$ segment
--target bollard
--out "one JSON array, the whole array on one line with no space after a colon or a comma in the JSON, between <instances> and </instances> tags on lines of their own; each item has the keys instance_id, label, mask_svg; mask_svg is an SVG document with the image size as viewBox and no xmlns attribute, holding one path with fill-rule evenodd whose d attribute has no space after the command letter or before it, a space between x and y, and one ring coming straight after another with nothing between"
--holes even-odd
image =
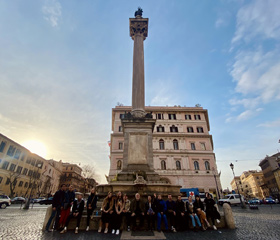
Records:
<instances>
[{"instance_id":1,"label":"bollard","mask_svg":"<svg viewBox=\"0 0 280 240\"><path fill-rule=\"evenodd\" d=\"M224 203L223 206L223 208L225 219L226 224L229 229L235 229L235 222L232 211L231 207L228 203Z\"/></svg>"}]
</instances>

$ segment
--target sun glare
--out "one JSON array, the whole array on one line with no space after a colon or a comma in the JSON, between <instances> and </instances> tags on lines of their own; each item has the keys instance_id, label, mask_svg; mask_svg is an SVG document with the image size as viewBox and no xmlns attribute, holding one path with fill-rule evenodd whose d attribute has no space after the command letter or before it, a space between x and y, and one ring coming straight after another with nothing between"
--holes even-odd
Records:
<instances>
[{"instance_id":1,"label":"sun glare","mask_svg":"<svg viewBox=\"0 0 280 240\"><path fill-rule=\"evenodd\" d=\"M27 148L31 152L36 154L44 158L46 157L47 153L47 149L45 145L41 142L36 140L29 140L25 142L22 145Z\"/></svg>"}]
</instances>

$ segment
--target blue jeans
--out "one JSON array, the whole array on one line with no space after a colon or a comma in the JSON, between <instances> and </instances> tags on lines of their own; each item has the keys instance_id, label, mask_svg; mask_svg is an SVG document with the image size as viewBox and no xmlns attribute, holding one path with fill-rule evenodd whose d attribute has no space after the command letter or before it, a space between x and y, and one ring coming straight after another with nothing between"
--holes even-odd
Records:
<instances>
[{"instance_id":1,"label":"blue jeans","mask_svg":"<svg viewBox=\"0 0 280 240\"><path fill-rule=\"evenodd\" d=\"M164 220L165 228L167 231L168 229L168 225L167 218L165 214L161 215L161 213L157 213L157 230L160 230L161 228L161 222L162 218Z\"/></svg>"},{"instance_id":2,"label":"blue jeans","mask_svg":"<svg viewBox=\"0 0 280 240\"><path fill-rule=\"evenodd\" d=\"M195 216L194 216L191 214L189 215L192 221L193 228L194 227L196 227L195 219L196 220L199 227L201 227L201 224L199 219L197 215L195 213Z\"/></svg>"}]
</instances>

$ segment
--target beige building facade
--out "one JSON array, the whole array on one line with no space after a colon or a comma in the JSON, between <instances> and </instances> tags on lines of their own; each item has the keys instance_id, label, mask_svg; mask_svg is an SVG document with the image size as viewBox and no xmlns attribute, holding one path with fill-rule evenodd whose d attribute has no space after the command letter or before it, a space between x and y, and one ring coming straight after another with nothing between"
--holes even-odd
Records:
<instances>
[{"instance_id":1,"label":"beige building facade","mask_svg":"<svg viewBox=\"0 0 280 240\"><path fill-rule=\"evenodd\" d=\"M32 191L32 195L36 195L39 190L40 193L40 189L42 174L46 165L46 160L38 155L32 153L27 149L5 136L0 133L0 192L4 194L8 195L12 197L17 196L28 196Z\"/></svg>"},{"instance_id":2,"label":"beige building facade","mask_svg":"<svg viewBox=\"0 0 280 240\"><path fill-rule=\"evenodd\" d=\"M180 185L184 188L190 188L197 187L202 192L210 191L215 194L218 186L220 195L222 189L219 175L217 169L212 136L209 134L210 128L207 110L200 107L184 107L176 106L174 107L146 107L145 110L147 113L151 112L156 122L153 133L153 162L154 170L165 180L173 184ZM114 180L122 168L124 141L123 131L121 121L125 113L131 111L131 107L123 106L118 106L112 109L112 129L110 151L110 163L109 180Z\"/></svg>"}]
</instances>

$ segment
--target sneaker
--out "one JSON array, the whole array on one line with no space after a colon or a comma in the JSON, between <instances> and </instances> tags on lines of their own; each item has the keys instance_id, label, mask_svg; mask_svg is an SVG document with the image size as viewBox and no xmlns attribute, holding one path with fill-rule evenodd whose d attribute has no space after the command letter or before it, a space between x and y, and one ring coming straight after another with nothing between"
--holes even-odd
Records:
<instances>
[{"instance_id":1,"label":"sneaker","mask_svg":"<svg viewBox=\"0 0 280 240\"><path fill-rule=\"evenodd\" d=\"M104 233L108 233L108 228L105 228Z\"/></svg>"},{"instance_id":2,"label":"sneaker","mask_svg":"<svg viewBox=\"0 0 280 240\"><path fill-rule=\"evenodd\" d=\"M119 230L117 228L116 233L116 235L119 235Z\"/></svg>"},{"instance_id":3,"label":"sneaker","mask_svg":"<svg viewBox=\"0 0 280 240\"><path fill-rule=\"evenodd\" d=\"M76 227L75 232L76 235L78 232L78 227Z\"/></svg>"},{"instance_id":4,"label":"sneaker","mask_svg":"<svg viewBox=\"0 0 280 240\"><path fill-rule=\"evenodd\" d=\"M130 226L128 226L127 229L128 232L130 232Z\"/></svg>"},{"instance_id":5,"label":"sneaker","mask_svg":"<svg viewBox=\"0 0 280 240\"><path fill-rule=\"evenodd\" d=\"M219 225L220 221L219 218L218 220L217 218L216 221Z\"/></svg>"},{"instance_id":6,"label":"sneaker","mask_svg":"<svg viewBox=\"0 0 280 240\"><path fill-rule=\"evenodd\" d=\"M99 233L103 230L102 229L100 226L98 229L98 233Z\"/></svg>"},{"instance_id":7,"label":"sneaker","mask_svg":"<svg viewBox=\"0 0 280 240\"><path fill-rule=\"evenodd\" d=\"M175 233L176 233L176 229L173 227L172 231Z\"/></svg>"},{"instance_id":8,"label":"sneaker","mask_svg":"<svg viewBox=\"0 0 280 240\"><path fill-rule=\"evenodd\" d=\"M67 232L67 228L66 227L59 233L63 234Z\"/></svg>"},{"instance_id":9,"label":"sneaker","mask_svg":"<svg viewBox=\"0 0 280 240\"><path fill-rule=\"evenodd\" d=\"M113 228L112 233L113 234L115 234L115 230Z\"/></svg>"},{"instance_id":10,"label":"sneaker","mask_svg":"<svg viewBox=\"0 0 280 240\"><path fill-rule=\"evenodd\" d=\"M207 227L210 227L210 225L208 221L207 223Z\"/></svg>"},{"instance_id":11,"label":"sneaker","mask_svg":"<svg viewBox=\"0 0 280 240\"><path fill-rule=\"evenodd\" d=\"M89 231L89 226L87 226L86 231Z\"/></svg>"},{"instance_id":12,"label":"sneaker","mask_svg":"<svg viewBox=\"0 0 280 240\"><path fill-rule=\"evenodd\" d=\"M213 229L216 230L217 230L217 228L214 224L213 226Z\"/></svg>"}]
</instances>

